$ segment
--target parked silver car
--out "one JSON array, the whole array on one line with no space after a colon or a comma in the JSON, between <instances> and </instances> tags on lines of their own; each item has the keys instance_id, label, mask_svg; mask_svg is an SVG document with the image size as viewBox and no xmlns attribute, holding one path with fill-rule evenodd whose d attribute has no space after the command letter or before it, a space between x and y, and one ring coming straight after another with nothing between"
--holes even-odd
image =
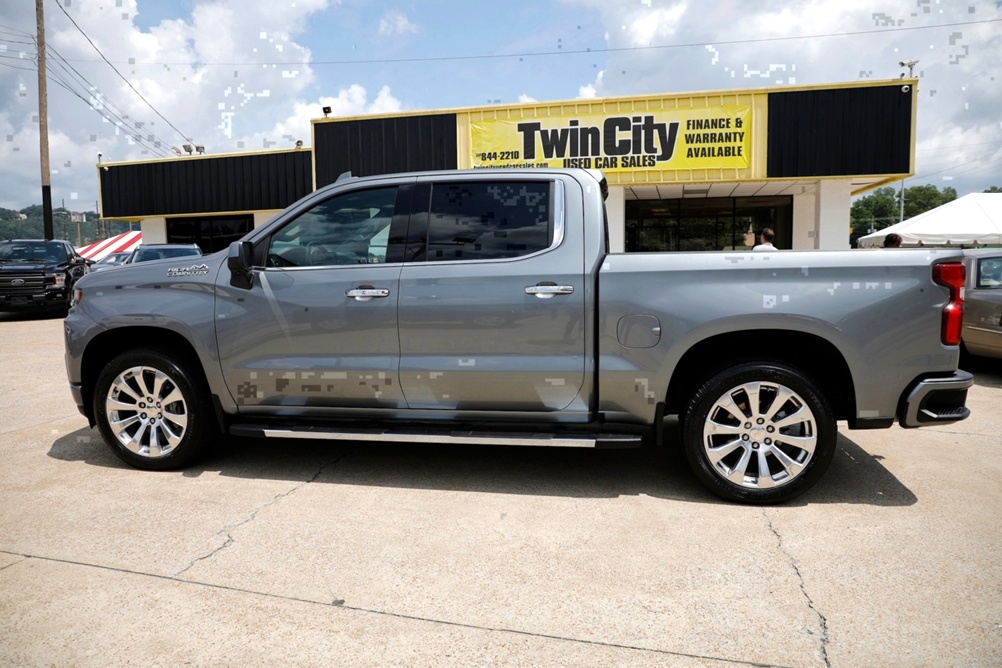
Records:
<instances>
[{"instance_id":1,"label":"parked silver car","mask_svg":"<svg viewBox=\"0 0 1002 668\"><path fill-rule=\"evenodd\" d=\"M965 251L965 264L967 268L966 300L962 333L963 345L970 354L989 357L1002 358L1002 248Z\"/></svg>"},{"instance_id":2,"label":"parked silver car","mask_svg":"<svg viewBox=\"0 0 1002 668\"><path fill-rule=\"evenodd\" d=\"M126 265L156 260L196 256L202 256L200 248L195 244L142 244L134 249L122 264Z\"/></svg>"},{"instance_id":3,"label":"parked silver car","mask_svg":"<svg viewBox=\"0 0 1002 668\"><path fill-rule=\"evenodd\" d=\"M111 253L93 264L90 271L101 271L123 265L132 253L129 251Z\"/></svg>"}]
</instances>

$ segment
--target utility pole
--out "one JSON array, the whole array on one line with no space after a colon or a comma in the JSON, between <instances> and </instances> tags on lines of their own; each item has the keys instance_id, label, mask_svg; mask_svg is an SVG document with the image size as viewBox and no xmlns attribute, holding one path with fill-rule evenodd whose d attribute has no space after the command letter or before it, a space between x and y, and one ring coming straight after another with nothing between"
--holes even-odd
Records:
<instances>
[{"instance_id":1,"label":"utility pole","mask_svg":"<svg viewBox=\"0 0 1002 668\"><path fill-rule=\"evenodd\" d=\"M899 222L903 222L904 206L904 179L902 179L901 184L899 200L900 198L900 209Z\"/></svg>"},{"instance_id":2,"label":"utility pole","mask_svg":"<svg viewBox=\"0 0 1002 668\"><path fill-rule=\"evenodd\" d=\"M51 196L49 153L47 119L47 100L45 42L43 0L36 0L38 89L39 95L39 127L42 197L44 236L46 240L54 239L53 222L53 214Z\"/></svg>"}]
</instances>

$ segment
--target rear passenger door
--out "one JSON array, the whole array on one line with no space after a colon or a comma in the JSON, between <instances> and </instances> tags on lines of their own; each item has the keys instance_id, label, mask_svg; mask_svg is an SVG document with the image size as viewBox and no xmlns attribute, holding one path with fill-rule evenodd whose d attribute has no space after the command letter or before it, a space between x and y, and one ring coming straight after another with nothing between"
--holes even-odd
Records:
<instances>
[{"instance_id":1,"label":"rear passenger door","mask_svg":"<svg viewBox=\"0 0 1002 668\"><path fill-rule=\"evenodd\" d=\"M578 396L585 379L585 292L583 282L583 244L580 234L564 235L564 182L551 176L512 178L499 174L496 180L471 179L462 175L425 177L415 187L399 288L400 382L409 409L500 411L558 411L570 407Z\"/></svg>"}]
</instances>

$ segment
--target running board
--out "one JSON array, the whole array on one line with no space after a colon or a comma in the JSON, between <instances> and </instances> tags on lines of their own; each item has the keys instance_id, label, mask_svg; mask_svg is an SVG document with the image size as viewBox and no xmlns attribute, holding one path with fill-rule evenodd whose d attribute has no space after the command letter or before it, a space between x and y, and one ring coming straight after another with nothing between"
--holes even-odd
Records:
<instances>
[{"instance_id":1,"label":"running board","mask_svg":"<svg viewBox=\"0 0 1002 668\"><path fill-rule=\"evenodd\" d=\"M388 430L334 429L326 427L305 426L301 427L271 427L252 424L235 424L228 429L231 435L241 437L392 442L419 443L524 446L604 448L633 448L641 446L641 436L635 434L518 432L413 430L405 432Z\"/></svg>"}]
</instances>

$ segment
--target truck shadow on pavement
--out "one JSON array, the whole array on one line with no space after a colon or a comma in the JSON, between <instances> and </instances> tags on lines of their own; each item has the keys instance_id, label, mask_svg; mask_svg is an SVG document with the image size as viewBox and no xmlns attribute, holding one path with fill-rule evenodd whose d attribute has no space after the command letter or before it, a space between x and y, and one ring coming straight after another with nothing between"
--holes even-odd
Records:
<instances>
[{"instance_id":1,"label":"truck shadow on pavement","mask_svg":"<svg viewBox=\"0 0 1002 668\"><path fill-rule=\"evenodd\" d=\"M142 473L146 475L171 475L183 479L211 473L233 478L287 480L292 482L504 494L598 498L641 495L698 503L726 503L705 490L690 472L678 442L677 423L666 423L666 446L621 450L447 445L399 443L370 443L222 438L208 455L182 471ZM816 487L786 506L826 503L902 506L913 505L918 499L875 458L841 433L832 466ZM52 458L100 467L130 469L109 450L96 430L81 429L56 439L48 453Z\"/></svg>"},{"instance_id":2,"label":"truck shadow on pavement","mask_svg":"<svg viewBox=\"0 0 1002 668\"><path fill-rule=\"evenodd\" d=\"M23 311L0 311L0 323L7 322L16 322L40 320L50 320L63 319L65 316L65 309L61 310L28 309Z\"/></svg>"},{"instance_id":3,"label":"truck shadow on pavement","mask_svg":"<svg viewBox=\"0 0 1002 668\"><path fill-rule=\"evenodd\" d=\"M1002 359L998 359L983 357L977 357L964 354L961 359L960 368L975 374L975 384L980 386L996 388L1002 388Z\"/></svg>"}]
</instances>

